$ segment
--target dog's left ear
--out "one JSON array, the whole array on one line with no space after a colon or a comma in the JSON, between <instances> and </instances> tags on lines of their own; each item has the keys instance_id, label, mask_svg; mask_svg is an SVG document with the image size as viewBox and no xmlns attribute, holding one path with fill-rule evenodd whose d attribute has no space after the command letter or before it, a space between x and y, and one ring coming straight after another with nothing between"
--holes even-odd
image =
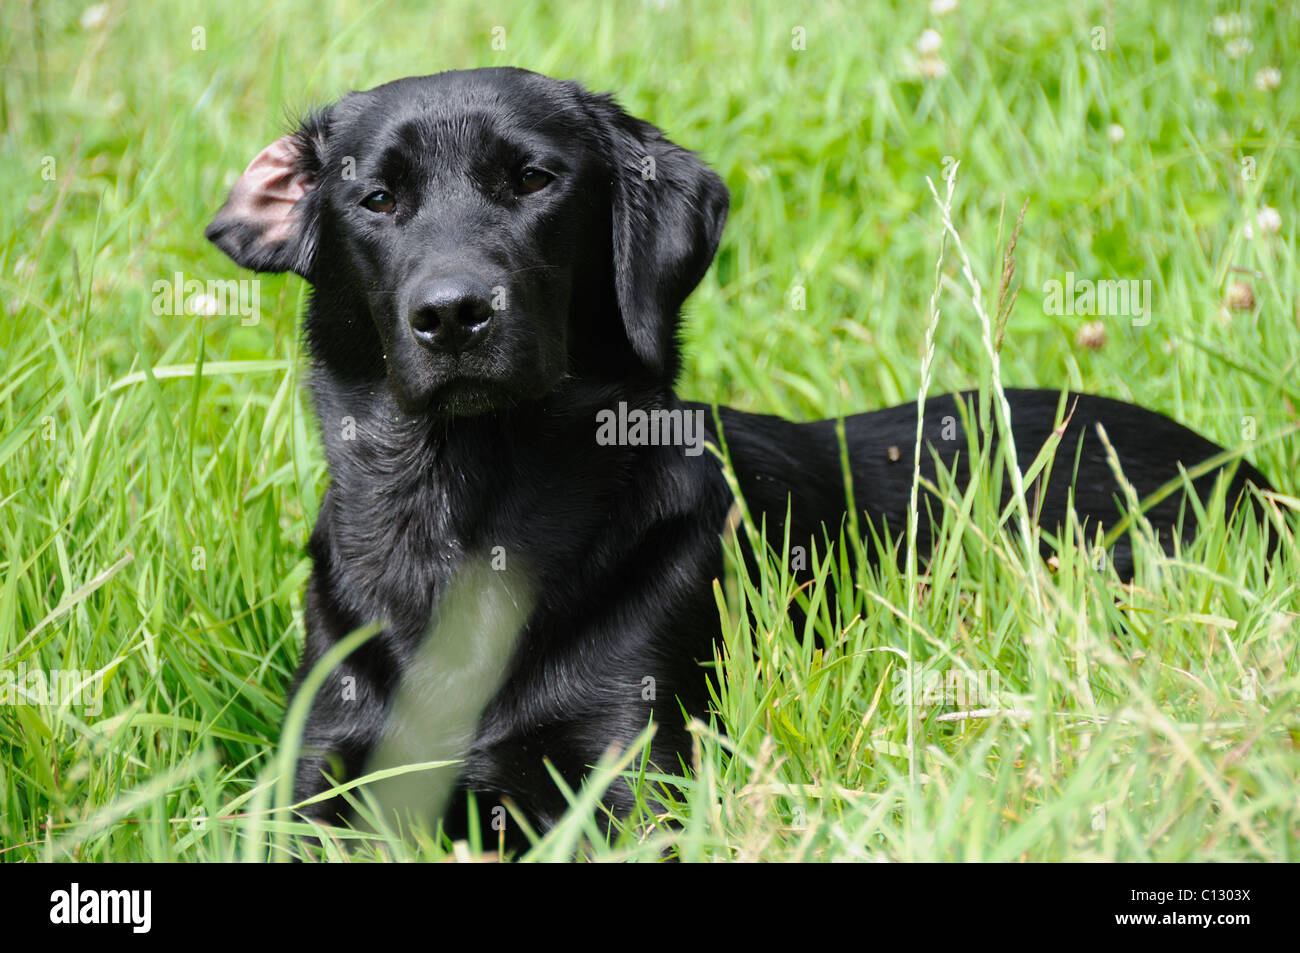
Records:
<instances>
[{"instance_id":1,"label":"dog's left ear","mask_svg":"<svg viewBox=\"0 0 1300 953\"><path fill-rule=\"evenodd\" d=\"M609 143L613 175L612 187L614 283L625 332L637 357L654 375L673 380L678 370L677 328L681 306L706 273L717 249L729 207L729 193L720 177L690 152L669 141L657 127L627 114L607 96L594 97Z\"/></svg>"}]
</instances>

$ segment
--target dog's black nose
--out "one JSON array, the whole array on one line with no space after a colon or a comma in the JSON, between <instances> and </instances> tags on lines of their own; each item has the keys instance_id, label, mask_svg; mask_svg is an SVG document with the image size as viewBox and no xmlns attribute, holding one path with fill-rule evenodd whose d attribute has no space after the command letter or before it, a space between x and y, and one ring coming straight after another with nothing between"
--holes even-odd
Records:
<instances>
[{"instance_id":1,"label":"dog's black nose","mask_svg":"<svg viewBox=\"0 0 1300 953\"><path fill-rule=\"evenodd\" d=\"M491 290L482 282L467 278L452 278L431 281L420 288L413 297L409 310L409 321L416 338L424 345L434 349L458 351L469 347L482 337L489 327L492 317Z\"/></svg>"}]
</instances>

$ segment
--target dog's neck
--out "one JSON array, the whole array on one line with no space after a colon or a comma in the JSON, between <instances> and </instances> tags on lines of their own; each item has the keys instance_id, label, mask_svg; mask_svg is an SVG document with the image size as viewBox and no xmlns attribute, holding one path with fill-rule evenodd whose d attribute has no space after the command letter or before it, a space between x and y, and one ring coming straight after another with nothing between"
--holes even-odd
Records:
<instances>
[{"instance_id":1,"label":"dog's neck","mask_svg":"<svg viewBox=\"0 0 1300 953\"><path fill-rule=\"evenodd\" d=\"M350 578L335 588L348 594L359 617L403 618L411 631L420 631L434 599L468 558L536 566L540 585L552 585L554 576L576 578L593 548L608 548L622 509L636 504L666 515L695 504L673 489L690 483L677 473L704 458L686 455L682 447L598 442L598 412L624 407L671 409L677 404L671 387L615 387L570 380L541 401L507 411L452 419L410 417L401 413L385 386L316 387L317 406L330 472L330 549L313 554Z\"/></svg>"},{"instance_id":2,"label":"dog's neck","mask_svg":"<svg viewBox=\"0 0 1300 953\"><path fill-rule=\"evenodd\" d=\"M465 527L482 526L499 493L509 486L512 500L544 499L547 494L561 498L648 464L644 446L612 445L600 442L600 414L671 409L680 404L667 382L609 383L570 377L540 400L472 416L407 415L401 411L384 381L360 382L343 390L335 377L330 387L314 387L316 409L333 483L343 494L363 496L382 486L387 494L403 493L425 506L444 506L453 522ZM550 474L553 486L516 486L529 472ZM624 459L626 466L611 465L611 460Z\"/></svg>"}]
</instances>

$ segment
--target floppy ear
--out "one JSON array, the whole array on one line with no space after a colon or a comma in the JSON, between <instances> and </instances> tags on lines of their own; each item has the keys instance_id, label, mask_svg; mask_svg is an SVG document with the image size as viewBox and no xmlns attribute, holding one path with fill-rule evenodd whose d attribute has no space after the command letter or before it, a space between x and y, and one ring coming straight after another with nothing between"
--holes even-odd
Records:
<instances>
[{"instance_id":1,"label":"floppy ear","mask_svg":"<svg viewBox=\"0 0 1300 953\"><path fill-rule=\"evenodd\" d=\"M628 115L607 96L595 97L608 135L613 168L612 197L614 278L616 295L626 334L637 357L656 375L673 379L678 369L677 329L681 305L705 274L715 254L728 211L729 193L719 176L692 153L671 143L657 127Z\"/></svg>"},{"instance_id":2,"label":"floppy ear","mask_svg":"<svg viewBox=\"0 0 1300 953\"><path fill-rule=\"evenodd\" d=\"M242 267L259 272L294 272L310 280L315 251L319 200L316 191L322 175L324 123L320 117L311 117L298 131L277 139L255 157L233 187L227 201L205 231L205 236Z\"/></svg>"}]
</instances>

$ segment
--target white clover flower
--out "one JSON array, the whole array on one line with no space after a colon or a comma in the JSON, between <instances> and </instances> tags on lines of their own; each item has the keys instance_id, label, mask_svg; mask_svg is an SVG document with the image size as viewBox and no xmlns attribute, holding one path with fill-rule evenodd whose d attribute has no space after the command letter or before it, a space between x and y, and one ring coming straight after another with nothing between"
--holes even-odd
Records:
<instances>
[{"instance_id":1,"label":"white clover flower","mask_svg":"<svg viewBox=\"0 0 1300 953\"><path fill-rule=\"evenodd\" d=\"M99 28L107 21L110 8L110 3L98 3L85 8L79 20L80 27L88 31Z\"/></svg>"},{"instance_id":2,"label":"white clover flower","mask_svg":"<svg viewBox=\"0 0 1300 953\"><path fill-rule=\"evenodd\" d=\"M935 16L943 16L955 10L958 5L958 0L931 0L929 7L930 13Z\"/></svg>"},{"instance_id":3,"label":"white clover flower","mask_svg":"<svg viewBox=\"0 0 1300 953\"><path fill-rule=\"evenodd\" d=\"M1255 307L1255 298L1251 286L1242 280L1233 283L1228 292L1227 305L1232 311L1249 311Z\"/></svg>"},{"instance_id":4,"label":"white clover flower","mask_svg":"<svg viewBox=\"0 0 1300 953\"><path fill-rule=\"evenodd\" d=\"M1112 146L1117 145L1125 138L1126 133L1124 127L1117 123L1112 123L1107 128L1106 133L1108 141Z\"/></svg>"},{"instance_id":5,"label":"white clover flower","mask_svg":"<svg viewBox=\"0 0 1300 953\"><path fill-rule=\"evenodd\" d=\"M937 54L942 46L942 37L938 32L930 28L926 28L922 33L916 42L915 47L917 52L923 56L932 56Z\"/></svg>"},{"instance_id":6,"label":"white clover flower","mask_svg":"<svg viewBox=\"0 0 1300 953\"><path fill-rule=\"evenodd\" d=\"M1250 33L1253 28L1253 22L1249 16L1238 13L1216 16L1211 22L1211 32L1217 37L1238 37Z\"/></svg>"},{"instance_id":7,"label":"white clover flower","mask_svg":"<svg viewBox=\"0 0 1300 953\"><path fill-rule=\"evenodd\" d=\"M1281 84L1281 71L1277 67L1267 66L1257 71L1254 77L1254 84L1260 91L1269 92L1277 90Z\"/></svg>"},{"instance_id":8,"label":"white clover flower","mask_svg":"<svg viewBox=\"0 0 1300 953\"><path fill-rule=\"evenodd\" d=\"M1260 234L1267 235L1277 234L1280 230L1282 223L1280 213L1276 208L1266 205L1262 205L1257 213L1254 226L1248 221L1243 229L1246 239L1253 239L1255 235L1255 228L1258 228Z\"/></svg>"},{"instance_id":9,"label":"white clover flower","mask_svg":"<svg viewBox=\"0 0 1300 953\"><path fill-rule=\"evenodd\" d=\"M212 316L217 314L219 310L219 304L215 297L205 293L201 293L193 296L190 300L190 309L192 314L206 316Z\"/></svg>"},{"instance_id":10,"label":"white clover flower","mask_svg":"<svg viewBox=\"0 0 1300 953\"><path fill-rule=\"evenodd\" d=\"M1231 59L1240 59L1249 54L1254 48L1251 40L1243 36L1235 37L1227 42L1224 47L1226 55Z\"/></svg>"},{"instance_id":11,"label":"white clover flower","mask_svg":"<svg viewBox=\"0 0 1300 953\"><path fill-rule=\"evenodd\" d=\"M1106 327L1102 321L1092 321L1081 325L1076 334L1075 341L1077 347L1088 350L1099 350L1106 344Z\"/></svg>"},{"instance_id":12,"label":"white clover flower","mask_svg":"<svg viewBox=\"0 0 1300 953\"><path fill-rule=\"evenodd\" d=\"M924 57L917 63L917 69L920 75L926 79L938 79L948 75L948 68L945 62L941 59L937 57Z\"/></svg>"}]
</instances>

